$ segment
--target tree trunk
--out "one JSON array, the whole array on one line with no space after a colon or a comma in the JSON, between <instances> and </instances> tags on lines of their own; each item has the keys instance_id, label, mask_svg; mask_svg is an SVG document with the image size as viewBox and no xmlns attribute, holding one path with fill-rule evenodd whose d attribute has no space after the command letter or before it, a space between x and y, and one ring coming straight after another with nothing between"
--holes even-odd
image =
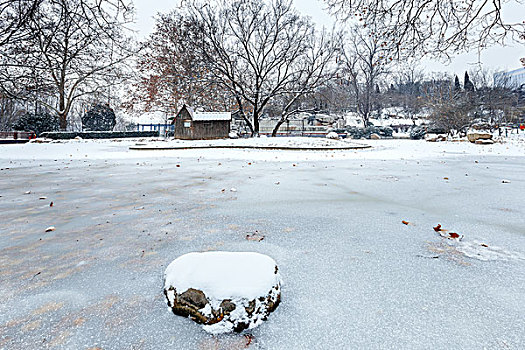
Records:
<instances>
[{"instance_id":1,"label":"tree trunk","mask_svg":"<svg viewBox=\"0 0 525 350\"><path fill-rule=\"evenodd\" d=\"M272 132L272 137L276 137L276 135L278 131L278 130L282 124L286 121L286 118L281 118L277 123Z\"/></svg>"},{"instance_id":2,"label":"tree trunk","mask_svg":"<svg viewBox=\"0 0 525 350\"><path fill-rule=\"evenodd\" d=\"M252 124L251 122L245 114L244 111L243 105L241 99L238 95L235 95L236 100L238 105L239 111L244 121L245 121L249 128L251 133L252 138L254 134L254 129Z\"/></svg>"},{"instance_id":3,"label":"tree trunk","mask_svg":"<svg viewBox=\"0 0 525 350\"><path fill-rule=\"evenodd\" d=\"M248 127L250 130L252 137L254 134L254 129L251 122L250 121L244 114L243 112L242 115L242 116L244 120L248 126Z\"/></svg>"},{"instance_id":4,"label":"tree trunk","mask_svg":"<svg viewBox=\"0 0 525 350\"><path fill-rule=\"evenodd\" d=\"M67 125L67 114L65 104L65 99L64 92L62 89L59 93L59 110L58 115L60 123L60 130L62 131L66 131Z\"/></svg>"},{"instance_id":5,"label":"tree trunk","mask_svg":"<svg viewBox=\"0 0 525 350\"><path fill-rule=\"evenodd\" d=\"M252 137L260 135L259 134L260 127L259 122L259 114L254 111L253 117L254 115L253 124L253 130Z\"/></svg>"}]
</instances>

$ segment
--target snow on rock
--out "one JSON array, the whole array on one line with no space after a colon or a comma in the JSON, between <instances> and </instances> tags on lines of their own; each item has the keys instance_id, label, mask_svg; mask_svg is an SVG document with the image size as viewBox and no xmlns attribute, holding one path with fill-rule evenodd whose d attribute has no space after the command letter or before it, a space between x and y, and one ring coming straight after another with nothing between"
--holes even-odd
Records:
<instances>
[{"instance_id":1,"label":"snow on rock","mask_svg":"<svg viewBox=\"0 0 525 350\"><path fill-rule=\"evenodd\" d=\"M279 304L281 295L281 279L275 260L265 255L252 252L204 252L186 254L174 260L166 269L164 292L166 296L168 305L175 314L189 318L202 325L207 332L215 334L224 333L233 331L240 332L246 329L251 329L260 325Z\"/></svg>"}]
</instances>

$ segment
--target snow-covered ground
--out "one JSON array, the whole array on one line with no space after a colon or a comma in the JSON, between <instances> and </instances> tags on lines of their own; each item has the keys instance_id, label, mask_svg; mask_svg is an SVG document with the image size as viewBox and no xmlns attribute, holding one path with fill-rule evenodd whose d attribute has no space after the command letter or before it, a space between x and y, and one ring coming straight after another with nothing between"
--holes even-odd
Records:
<instances>
[{"instance_id":1,"label":"snow-covered ground","mask_svg":"<svg viewBox=\"0 0 525 350\"><path fill-rule=\"evenodd\" d=\"M128 148L145 140L97 141L82 140L47 144L0 145L0 349L54 348L59 349L243 349L343 349L347 348L476 349L522 349L525 341L525 141L523 135L507 142L481 146L463 142L430 143L425 141L395 140L359 141L374 146L368 150L300 151L221 149L134 151ZM281 304L262 326L243 334L211 336L189 320L174 315L167 309L163 292L163 273L169 263L186 252L215 250L259 252L275 258L284 281ZM461 241L445 238L433 229L436 225L464 236ZM265 238L261 241L245 239L253 233Z\"/></svg>"}]
</instances>

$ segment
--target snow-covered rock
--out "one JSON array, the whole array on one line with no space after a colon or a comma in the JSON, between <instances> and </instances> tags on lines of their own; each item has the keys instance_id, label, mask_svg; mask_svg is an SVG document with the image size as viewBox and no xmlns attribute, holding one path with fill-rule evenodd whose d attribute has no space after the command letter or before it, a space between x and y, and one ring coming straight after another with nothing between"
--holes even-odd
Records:
<instances>
[{"instance_id":1,"label":"snow-covered rock","mask_svg":"<svg viewBox=\"0 0 525 350\"><path fill-rule=\"evenodd\" d=\"M474 143L478 140L491 140L493 136L490 132L472 129L468 131L467 136L467 137L469 141Z\"/></svg>"},{"instance_id":2,"label":"snow-covered rock","mask_svg":"<svg viewBox=\"0 0 525 350\"><path fill-rule=\"evenodd\" d=\"M234 131L233 131L229 133L229 138L232 139L238 139L239 137L238 133Z\"/></svg>"},{"instance_id":3,"label":"snow-covered rock","mask_svg":"<svg viewBox=\"0 0 525 350\"><path fill-rule=\"evenodd\" d=\"M234 331L238 332L256 327L261 324L278 305L281 297L281 279L275 260L265 255L252 252L204 252L186 254L174 260L166 269L164 292L166 296L168 305L175 314L190 318L203 326L207 332L216 334Z\"/></svg>"},{"instance_id":4,"label":"snow-covered rock","mask_svg":"<svg viewBox=\"0 0 525 350\"><path fill-rule=\"evenodd\" d=\"M332 131L333 132L329 132L326 136L326 138L331 139L339 139L339 135L336 133Z\"/></svg>"}]
</instances>

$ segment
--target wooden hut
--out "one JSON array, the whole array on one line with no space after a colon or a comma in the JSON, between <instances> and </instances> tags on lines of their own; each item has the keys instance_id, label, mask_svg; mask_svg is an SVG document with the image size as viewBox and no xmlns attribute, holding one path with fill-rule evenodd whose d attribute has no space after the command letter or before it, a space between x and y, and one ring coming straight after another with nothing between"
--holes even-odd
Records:
<instances>
[{"instance_id":1,"label":"wooden hut","mask_svg":"<svg viewBox=\"0 0 525 350\"><path fill-rule=\"evenodd\" d=\"M230 130L231 112L196 112L191 108L187 106L183 106L173 120L174 130L174 137L181 139L211 139L228 138Z\"/></svg>"}]
</instances>

